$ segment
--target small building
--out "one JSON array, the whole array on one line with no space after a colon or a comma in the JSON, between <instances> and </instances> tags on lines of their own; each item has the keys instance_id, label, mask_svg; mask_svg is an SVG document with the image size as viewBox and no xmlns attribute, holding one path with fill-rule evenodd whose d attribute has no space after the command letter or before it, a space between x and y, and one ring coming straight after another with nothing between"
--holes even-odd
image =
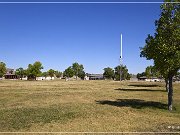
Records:
<instances>
[{"instance_id":1,"label":"small building","mask_svg":"<svg viewBox=\"0 0 180 135\"><path fill-rule=\"evenodd\" d=\"M14 69L7 68L6 73L4 76L5 79L18 79L18 77L15 73Z\"/></svg>"},{"instance_id":2,"label":"small building","mask_svg":"<svg viewBox=\"0 0 180 135\"><path fill-rule=\"evenodd\" d=\"M40 80L38 81L43 80L54 80L55 78L56 77L52 77L48 76L49 77L36 77L36 80Z\"/></svg>"},{"instance_id":3,"label":"small building","mask_svg":"<svg viewBox=\"0 0 180 135\"><path fill-rule=\"evenodd\" d=\"M160 79L156 77L151 77L150 79L146 79L146 81L153 82L160 82Z\"/></svg>"},{"instance_id":4,"label":"small building","mask_svg":"<svg viewBox=\"0 0 180 135\"><path fill-rule=\"evenodd\" d=\"M103 74L87 74L87 76L89 79L90 80L104 80L104 78Z\"/></svg>"},{"instance_id":5,"label":"small building","mask_svg":"<svg viewBox=\"0 0 180 135\"><path fill-rule=\"evenodd\" d=\"M49 76L44 79L46 80L54 80L55 78L56 77L51 77Z\"/></svg>"},{"instance_id":6,"label":"small building","mask_svg":"<svg viewBox=\"0 0 180 135\"><path fill-rule=\"evenodd\" d=\"M45 80L45 77L36 77L36 80Z\"/></svg>"},{"instance_id":7,"label":"small building","mask_svg":"<svg viewBox=\"0 0 180 135\"><path fill-rule=\"evenodd\" d=\"M89 77L86 75L84 78L84 80L89 80Z\"/></svg>"},{"instance_id":8,"label":"small building","mask_svg":"<svg viewBox=\"0 0 180 135\"><path fill-rule=\"evenodd\" d=\"M21 79L23 80L28 80L28 77L26 76Z\"/></svg>"},{"instance_id":9,"label":"small building","mask_svg":"<svg viewBox=\"0 0 180 135\"><path fill-rule=\"evenodd\" d=\"M141 76L143 77L139 77L138 80L139 81L146 81L147 77L145 76Z\"/></svg>"},{"instance_id":10,"label":"small building","mask_svg":"<svg viewBox=\"0 0 180 135\"><path fill-rule=\"evenodd\" d=\"M159 78L155 77L148 78L145 76L141 76L143 77L139 77L138 80L141 81L154 82L160 82L161 80Z\"/></svg>"}]
</instances>

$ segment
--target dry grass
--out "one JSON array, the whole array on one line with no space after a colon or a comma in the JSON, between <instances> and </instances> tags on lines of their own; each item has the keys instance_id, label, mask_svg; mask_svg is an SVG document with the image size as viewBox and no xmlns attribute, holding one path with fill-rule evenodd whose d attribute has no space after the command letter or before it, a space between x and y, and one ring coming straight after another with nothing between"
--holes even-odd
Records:
<instances>
[{"instance_id":1,"label":"dry grass","mask_svg":"<svg viewBox=\"0 0 180 135\"><path fill-rule=\"evenodd\" d=\"M56 131L81 132L86 132L90 131L95 132L103 132L142 131L180 131L177 126L180 126L180 83L174 84L174 111L172 112L167 111L167 95L163 83L130 82L100 81L68 81L68 82L57 80L59 81L0 81L0 131L43 131L58 132ZM167 126L175 126L175 129L169 128Z\"/></svg>"}]
</instances>

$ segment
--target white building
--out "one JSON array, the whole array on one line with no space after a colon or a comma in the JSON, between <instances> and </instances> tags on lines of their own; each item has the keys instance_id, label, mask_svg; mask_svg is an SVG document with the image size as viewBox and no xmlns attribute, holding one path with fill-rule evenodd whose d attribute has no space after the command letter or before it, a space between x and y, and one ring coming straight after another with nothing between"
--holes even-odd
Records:
<instances>
[{"instance_id":1,"label":"white building","mask_svg":"<svg viewBox=\"0 0 180 135\"><path fill-rule=\"evenodd\" d=\"M49 77L36 77L36 80L54 80L55 78L56 77L51 77L47 76Z\"/></svg>"}]
</instances>

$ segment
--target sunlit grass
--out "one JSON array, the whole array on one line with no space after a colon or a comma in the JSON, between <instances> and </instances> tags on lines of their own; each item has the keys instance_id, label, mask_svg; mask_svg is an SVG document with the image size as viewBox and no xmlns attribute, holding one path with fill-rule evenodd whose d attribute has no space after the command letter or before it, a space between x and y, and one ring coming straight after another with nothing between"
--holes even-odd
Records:
<instances>
[{"instance_id":1,"label":"sunlit grass","mask_svg":"<svg viewBox=\"0 0 180 135\"><path fill-rule=\"evenodd\" d=\"M99 132L108 132L137 131L180 131L177 126L180 126L180 83L174 83L174 111L170 113L167 109L167 93L164 87L164 83L130 82L126 81L122 82L110 81L72 81L56 80L54 81L0 81L0 131L33 131L38 132L42 131L59 132L69 131L74 132L84 132L88 131ZM168 126L176 126L176 129L169 129Z\"/></svg>"}]
</instances>

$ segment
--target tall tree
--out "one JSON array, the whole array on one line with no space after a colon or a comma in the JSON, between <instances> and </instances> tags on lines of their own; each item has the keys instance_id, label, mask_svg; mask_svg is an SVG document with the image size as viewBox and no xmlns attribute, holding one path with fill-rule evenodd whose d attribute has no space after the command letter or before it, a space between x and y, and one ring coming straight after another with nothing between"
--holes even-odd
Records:
<instances>
[{"instance_id":1,"label":"tall tree","mask_svg":"<svg viewBox=\"0 0 180 135\"><path fill-rule=\"evenodd\" d=\"M86 73L85 75L85 71L81 70L80 72L79 70L78 77L84 80Z\"/></svg>"},{"instance_id":2,"label":"tall tree","mask_svg":"<svg viewBox=\"0 0 180 135\"><path fill-rule=\"evenodd\" d=\"M51 68L48 72L48 74L51 78L51 80L53 76L54 78L55 73L56 72L52 69Z\"/></svg>"},{"instance_id":3,"label":"tall tree","mask_svg":"<svg viewBox=\"0 0 180 135\"><path fill-rule=\"evenodd\" d=\"M124 80L129 80L130 78L130 73L129 75L128 70L126 66L120 65L122 66L119 66L115 67L115 78L116 80L120 80L120 71L121 73L121 79Z\"/></svg>"},{"instance_id":4,"label":"tall tree","mask_svg":"<svg viewBox=\"0 0 180 135\"><path fill-rule=\"evenodd\" d=\"M140 77L146 76L146 73L144 72L140 73L138 73L137 76L138 80Z\"/></svg>"},{"instance_id":5,"label":"tall tree","mask_svg":"<svg viewBox=\"0 0 180 135\"><path fill-rule=\"evenodd\" d=\"M46 78L48 75L48 73L46 72L42 72L42 74L41 75Z\"/></svg>"},{"instance_id":6,"label":"tall tree","mask_svg":"<svg viewBox=\"0 0 180 135\"><path fill-rule=\"evenodd\" d=\"M103 76L108 79L113 79L114 77L114 70L112 68L108 67L103 69L105 70L104 71Z\"/></svg>"},{"instance_id":7,"label":"tall tree","mask_svg":"<svg viewBox=\"0 0 180 135\"><path fill-rule=\"evenodd\" d=\"M73 77L74 73L74 71L71 66L69 67L64 71L63 76L69 78Z\"/></svg>"},{"instance_id":8,"label":"tall tree","mask_svg":"<svg viewBox=\"0 0 180 135\"><path fill-rule=\"evenodd\" d=\"M145 73L147 78L149 78L153 77L153 75L152 71L153 67L152 66L148 66L147 68L146 66Z\"/></svg>"},{"instance_id":9,"label":"tall tree","mask_svg":"<svg viewBox=\"0 0 180 135\"><path fill-rule=\"evenodd\" d=\"M145 76L148 78L155 77L159 77L157 78L161 77L161 76L159 72L156 68L155 66L147 66L145 70Z\"/></svg>"},{"instance_id":10,"label":"tall tree","mask_svg":"<svg viewBox=\"0 0 180 135\"><path fill-rule=\"evenodd\" d=\"M17 69L16 70L15 74L20 77L21 81L23 77L23 76L27 75L26 74L25 70L21 67Z\"/></svg>"},{"instance_id":11,"label":"tall tree","mask_svg":"<svg viewBox=\"0 0 180 135\"><path fill-rule=\"evenodd\" d=\"M1 79L6 72L6 64L4 62L0 62L0 75Z\"/></svg>"},{"instance_id":12,"label":"tall tree","mask_svg":"<svg viewBox=\"0 0 180 135\"><path fill-rule=\"evenodd\" d=\"M55 75L58 79L59 78L62 76L62 72L58 71L55 71Z\"/></svg>"},{"instance_id":13,"label":"tall tree","mask_svg":"<svg viewBox=\"0 0 180 135\"><path fill-rule=\"evenodd\" d=\"M154 60L154 64L158 70L163 76L167 78L169 83L168 96L168 108L171 112L173 108L173 76L177 74L177 72L180 68L180 17L180 4L178 3L165 3L161 5L161 14L159 20L155 21L156 30L154 36L148 35L145 46L141 49L141 57L145 57L149 60L152 59ZM176 0L168 0L168 2L179 2Z\"/></svg>"},{"instance_id":14,"label":"tall tree","mask_svg":"<svg viewBox=\"0 0 180 135\"><path fill-rule=\"evenodd\" d=\"M27 73L28 77L28 79L32 79L36 80L37 75L38 76L41 76L41 69L43 69L42 63L38 61L36 61L33 65L31 64L28 65Z\"/></svg>"},{"instance_id":15,"label":"tall tree","mask_svg":"<svg viewBox=\"0 0 180 135\"><path fill-rule=\"evenodd\" d=\"M84 68L82 64L79 64L76 62L72 64L72 68L76 77L76 81L78 76L79 77L80 77L79 74L80 76L82 72L83 73Z\"/></svg>"}]
</instances>

